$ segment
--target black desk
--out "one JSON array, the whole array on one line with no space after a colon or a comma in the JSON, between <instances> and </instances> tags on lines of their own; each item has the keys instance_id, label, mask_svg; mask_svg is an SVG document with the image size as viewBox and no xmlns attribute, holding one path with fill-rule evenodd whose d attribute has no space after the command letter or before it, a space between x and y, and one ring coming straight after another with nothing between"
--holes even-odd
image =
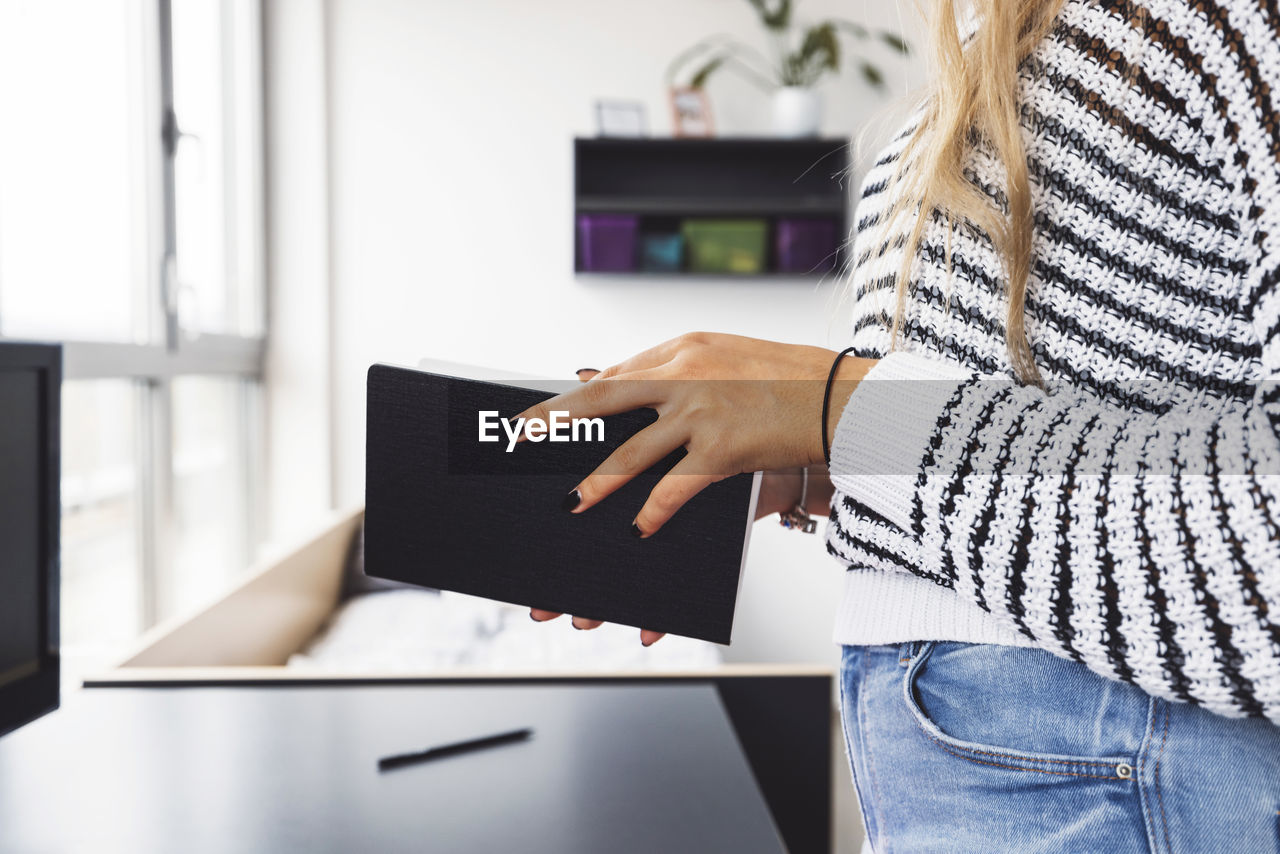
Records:
<instances>
[{"instance_id":1,"label":"black desk","mask_svg":"<svg viewBox=\"0 0 1280 854\"><path fill-rule=\"evenodd\" d=\"M0 740L0 850L8 854L194 852L555 852L781 852L778 835L714 690L711 686L409 686L99 689L71 695L62 710ZM532 740L379 774L377 757L522 726L535 728Z\"/></svg>"}]
</instances>

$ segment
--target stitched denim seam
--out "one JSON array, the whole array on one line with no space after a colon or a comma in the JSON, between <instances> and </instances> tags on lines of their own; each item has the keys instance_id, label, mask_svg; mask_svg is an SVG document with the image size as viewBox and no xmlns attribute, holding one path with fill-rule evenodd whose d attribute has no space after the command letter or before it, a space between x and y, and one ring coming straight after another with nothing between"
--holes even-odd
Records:
<instances>
[{"instance_id":1,"label":"stitched denim seam","mask_svg":"<svg viewBox=\"0 0 1280 854\"><path fill-rule=\"evenodd\" d=\"M925 736L936 743L945 751L960 758L973 763L1022 771L1028 771L1050 775L1082 777L1107 780L1120 780L1124 779L1114 775L1103 775L1052 769L1045 769L985 761L964 754L952 748L952 746L934 736L922 727L921 729Z\"/></svg>"},{"instance_id":2,"label":"stitched denim seam","mask_svg":"<svg viewBox=\"0 0 1280 854\"><path fill-rule=\"evenodd\" d=\"M1170 716L1170 710L1166 705L1165 712L1164 729L1160 751L1157 757L1154 772L1154 779L1160 811L1162 827L1165 839L1166 849L1172 851L1167 819L1163 802L1162 791L1160 780L1160 765L1167 741Z\"/></svg>"},{"instance_id":3,"label":"stitched denim seam","mask_svg":"<svg viewBox=\"0 0 1280 854\"><path fill-rule=\"evenodd\" d=\"M1034 764L1039 763L1073 766L1088 766L1114 768L1120 760L1113 762L1102 762L1082 760L1044 758L1012 753L1003 753L983 750L950 744L925 730L925 734L934 740L953 748L958 752L987 756Z\"/></svg>"},{"instance_id":4,"label":"stitched denim seam","mask_svg":"<svg viewBox=\"0 0 1280 854\"><path fill-rule=\"evenodd\" d=\"M1135 776L1136 779L1146 779L1147 760L1154 737L1158 714L1162 709L1157 699L1153 698L1148 703L1148 721L1144 731L1142 748L1138 761L1138 772ZM1147 831L1149 847L1152 852L1159 852L1160 848L1159 838L1156 834L1154 810L1151 810L1149 788L1145 785L1139 785L1139 791L1144 827Z\"/></svg>"},{"instance_id":5,"label":"stitched denim seam","mask_svg":"<svg viewBox=\"0 0 1280 854\"><path fill-rule=\"evenodd\" d=\"M874 768L874 762L871 751L870 740L866 737L867 729L864 723L867 665L866 656L862 656L861 661L863 677L863 690L859 692L858 712L859 716L859 726L864 736L862 740L864 757L868 775L871 781L875 802L872 809L875 816L877 835L887 837L885 833L884 820L880 810L883 797L879 789L878 776ZM888 854L888 842L883 854ZM873 849L879 840L872 844Z\"/></svg>"},{"instance_id":6,"label":"stitched denim seam","mask_svg":"<svg viewBox=\"0 0 1280 854\"><path fill-rule=\"evenodd\" d=\"M842 660L840 689L841 699L841 726L846 747L846 753L861 820L866 831L870 836L871 827L868 821L868 807L858 782L858 775L854 744L855 735L852 729L858 726L856 703L854 711L855 716L854 727L850 726L845 712L848 708L848 682L853 676L853 669L846 666L847 655ZM860 698L862 692L858 692Z\"/></svg>"}]
</instances>

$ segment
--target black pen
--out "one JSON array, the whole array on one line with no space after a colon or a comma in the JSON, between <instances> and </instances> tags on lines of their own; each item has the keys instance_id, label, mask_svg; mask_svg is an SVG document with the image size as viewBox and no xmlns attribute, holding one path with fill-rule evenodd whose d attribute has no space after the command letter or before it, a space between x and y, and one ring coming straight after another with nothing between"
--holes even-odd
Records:
<instances>
[{"instance_id":1,"label":"black pen","mask_svg":"<svg viewBox=\"0 0 1280 854\"><path fill-rule=\"evenodd\" d=\"M522 740L529 738L533 732L531 728L523 728L497 734L439 746L417 752L390 756L379 759L378 764L379 770L383 771L420 762Z\"/></svg>"}]
</instances>

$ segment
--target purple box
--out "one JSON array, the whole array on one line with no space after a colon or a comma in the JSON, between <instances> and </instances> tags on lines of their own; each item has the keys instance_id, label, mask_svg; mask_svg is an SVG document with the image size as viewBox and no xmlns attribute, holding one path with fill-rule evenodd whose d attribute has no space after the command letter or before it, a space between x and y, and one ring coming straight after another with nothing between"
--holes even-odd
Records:
<instances>
[{"instance_id":1,"label":"purple box","mask_svg":"<svg viewBox=\"0 0 1280 854\"><path fill-rule=\"evenodd\" d=\"M638 217L630 215L608 214L579 214L578 221L579 270L586 272L630 272L636 270Z\"/></svg>"},{"instance_id":2,"label":"purple box","mask_svg":"<svg viewBox=\"0 0 1280 854\"><path fill-rule=\"evenodd\" d=\"M776 227L776 255L778 272L801 274L831 272L834 268L839 247L839 238L836 221L829 219L778 219Z\"/></svg>"}]
</instances>

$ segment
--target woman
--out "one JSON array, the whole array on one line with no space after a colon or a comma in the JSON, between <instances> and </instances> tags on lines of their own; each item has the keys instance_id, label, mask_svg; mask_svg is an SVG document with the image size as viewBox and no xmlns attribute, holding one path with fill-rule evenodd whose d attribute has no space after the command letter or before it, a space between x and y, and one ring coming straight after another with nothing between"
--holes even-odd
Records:
<instances>
[{"instance_id":1,"label":"woman","mask_svg":"<svg viewBox=\"0 0 1280 854\"><path fill-rule=\"evenodd\" d=\"M798 471L808 469L807 509L830 511L826 548L849 569L834 636L843 646L841 693L846 740L870 845L876 851L1259 851L1280 849L1280 453L1280 15L1273 0L982 0L960 26L952 0L937 0L930 19L941 75L910 127L885 151L863 185L854 250L852 355L722 335L693 334L633 357L542 406L590 416L651 405L660 417L578 486L565 505L584 513L624 481L681 445L689 451L635 517L634 533L649 538L704 485L735 472L766 470L763 511L783 513L802 500Z\"/></svg>"}]
</instances>

